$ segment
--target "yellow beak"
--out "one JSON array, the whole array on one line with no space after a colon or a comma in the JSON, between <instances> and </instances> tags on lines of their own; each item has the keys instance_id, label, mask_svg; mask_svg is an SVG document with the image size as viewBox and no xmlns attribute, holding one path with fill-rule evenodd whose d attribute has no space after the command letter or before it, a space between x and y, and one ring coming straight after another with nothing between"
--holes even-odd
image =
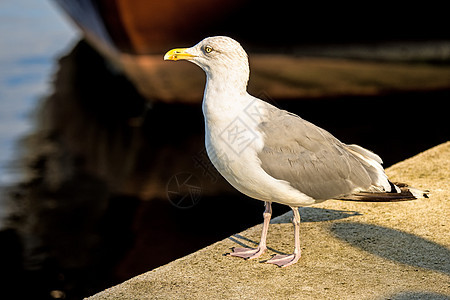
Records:
<instances>
[{"instance_id":1,"label":"yellow beak","mask_svg":"<svg viewBox=\"0 0 450 300\"><path fill-rule=\"evenodd\" d=\"M197 57L196 56L189 53L186 53L187 48L177 48L169 51L164 55L164 60L170 60L174 61L181 60L189 60L195 57Z\"/></svg>"}]
</instances>

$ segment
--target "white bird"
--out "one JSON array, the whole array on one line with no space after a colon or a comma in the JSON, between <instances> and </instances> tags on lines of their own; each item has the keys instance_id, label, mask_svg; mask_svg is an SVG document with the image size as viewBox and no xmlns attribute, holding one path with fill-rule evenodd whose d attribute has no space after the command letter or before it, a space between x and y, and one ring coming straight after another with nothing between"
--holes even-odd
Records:
<instances>
[{"instance_id":1,"label":"white bird","mask_svg":"<svg viewBox=\"0 0 450 300\"><path fill-rule=\"evenodd\" d=\"M272 212L271 203L276 202L290 206L293 211L295 245L293 255L276 255L265 262L282 267L288 266L297 262L301 254L299 233L300 217L298 208L360 191L401 192L398 188L389 181L384 171L380 157L372 152L356 145L346 145L326 131L292 113L277 108L249 94L246 89L250 74L247 54L238 42L226 36L207 37L192 48L179 48L168 51L164 56L165 60L186 60L200 66L205 72L207 77L202 106L205 122L205 141L207 153L212 163L226 180L239 191L251 197L265 202L264 221L260 243L257 248L234 248L229 255L252 260L262 255L266 249L266 238Z\"/></svg>"}]
</instances>

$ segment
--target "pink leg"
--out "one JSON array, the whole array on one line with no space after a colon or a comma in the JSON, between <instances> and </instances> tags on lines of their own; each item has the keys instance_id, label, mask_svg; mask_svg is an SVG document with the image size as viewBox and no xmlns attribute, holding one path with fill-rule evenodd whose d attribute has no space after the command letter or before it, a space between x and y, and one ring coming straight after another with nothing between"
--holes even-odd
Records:
<instances>
[{"instance_id":1,"label":"pink leg","mask_svg":"<svg viewBox=\"0 0 450 300\"><path fill-rule=\"evenodd\" d=\"M252 259L257 258L262 255L267 248L266 245L267 234L272 213L271 202L265 202L265 210L263 214L264 220L261 238L258 248L233 248L231 253L227 254L230 256L240 257L246 259Z\"/></svg>"},{"instance_id":2,"label":"pink leg","mask_svg":"<svg viewBox=\"0 0 450 300\"><path fill-rule=\"evenodd\" d=\"M294 232L295 242L294 253L290 255L276 255L274 256L269 260L265 262L268 263L274 264L280 267L286 267L296 263L299 259L301 256L300 240L299 233L300 219L300 215L297 207L290 207L293 211L293 220L292 220L294 227Z\"/></svg>"}]
</instances>

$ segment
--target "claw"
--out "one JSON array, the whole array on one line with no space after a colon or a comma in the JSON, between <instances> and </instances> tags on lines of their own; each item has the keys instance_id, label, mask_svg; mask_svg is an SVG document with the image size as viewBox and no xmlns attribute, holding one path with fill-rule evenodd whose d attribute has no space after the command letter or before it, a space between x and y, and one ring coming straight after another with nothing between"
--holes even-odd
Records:
<instances>
[{"instance_id":1,"label":"claw","mask_svg":"<svg viewBox=\"0 0 450 300\"><path fill-rule=\"evenodd\" d=\"M264 263L274 264L280 267L286 267L296 263L299 259L301 255L299 254L283 255L277 254L279 255L275 255L270 259L268 260Z\"/></svg>"},{"instance_id":2,"label":"claw","mask_svg":"<svg viewBox=\"0 0 450 300\"><path fill-rule=\"evenodd\" d=\"M243 258L247 260L248 259L252 259L260 257L264 252L266 250L263 248L259 248L261 247L255 248L234 248L233 246L231 254L230 252L225 255L230 256L231 256Z\"/></svg>"}]
</instances>

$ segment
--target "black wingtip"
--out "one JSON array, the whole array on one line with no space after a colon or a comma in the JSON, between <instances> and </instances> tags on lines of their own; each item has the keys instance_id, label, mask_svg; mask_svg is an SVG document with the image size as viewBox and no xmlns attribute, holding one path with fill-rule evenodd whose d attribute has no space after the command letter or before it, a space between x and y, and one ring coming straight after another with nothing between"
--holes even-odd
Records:
<instances>
[{"instance_id":1,"label":"black wingtip","mask_svg":"<svg viewBox=\"0 0 450 300\"><path fill-rule=\"evenodd\" d=\"M406 201L415 200L421 198L429 198L429 190L419 190L415 188L411 187L407 184L398 182L393 183L389 181L390 185L394 187L398 187L400 190L400 192L393 191L387 192L359 192L348 195L342 196L335 199L347 201L375 202L391 202Z\"/></svg>"},{"instance_id":2,"label":"black wingtip","mask_svg":"<svg viewBox=\"0 0 450 300\"><path fill-rule=\"evenodd\" d=\"M390 184L390 189L389 193L399 193L398 190L400 190L398 187L389 180L388 179L389 186Z\"/></svg>"}]
</instances>

